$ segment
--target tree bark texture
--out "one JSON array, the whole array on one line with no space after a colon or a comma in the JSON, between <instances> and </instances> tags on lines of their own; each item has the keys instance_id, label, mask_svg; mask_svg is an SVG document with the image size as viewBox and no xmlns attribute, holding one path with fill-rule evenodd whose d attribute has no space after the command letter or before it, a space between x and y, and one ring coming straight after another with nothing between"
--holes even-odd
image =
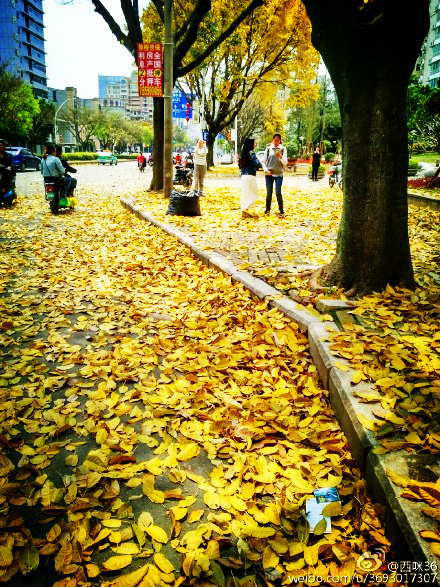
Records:
<instances>
[{"instance_id":1,"label":"tree bark texture","mask_svg":"<svg viewBox=\"0 0 440 587\"><path fill-rule=\"evenodd\" d=\"M153 175L149 190L155 191L159 191L163 189L163 175L164 163L163 159L164 143L163 124L164 126L164 102L163 98L153 98L153 126L154 130L153 145Z\"/></svg>"},{"instance_id":2,"label":"tree bark texture","mask_svg":"<svg viewBox=\"0 0 440 587\"><path fill-rule=\"evenodd\" d=\"M360 293L382 290L388 284L412 288L414 282L408 234L407 178L408 158L406 115L406 96L409 79L429 25L429 0L423 0L416 6L394 0L374 0L366 5L353 0L303 0L312 24L312 42L320 53L329 72L337 93L341 114L343 137L343 175L344 195L342 216L339 228L336 254L330 265L324 268L322 275L326 282Z\"/></svg>"}]
</instances>

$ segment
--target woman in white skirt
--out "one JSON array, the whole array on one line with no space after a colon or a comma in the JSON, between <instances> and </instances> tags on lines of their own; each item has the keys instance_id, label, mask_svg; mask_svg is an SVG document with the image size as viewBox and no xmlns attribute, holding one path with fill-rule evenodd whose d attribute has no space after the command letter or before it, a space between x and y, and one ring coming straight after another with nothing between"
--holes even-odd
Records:
<instances>
[{"instance_id":1,"label":"woman in white skirt","mask_svg":"<svg viewBox=\"0 0 440 587\"><path fill-rule=\"evenodd\" d=\"M253 138L247 138L244 142L241 154L240 166L241 168L241 202L242 218L254 217L250 210L258 199L258 189L256 179L256 171L261 166L259 160L254 152L255 142Z\"/></svg>"}]
</instances>

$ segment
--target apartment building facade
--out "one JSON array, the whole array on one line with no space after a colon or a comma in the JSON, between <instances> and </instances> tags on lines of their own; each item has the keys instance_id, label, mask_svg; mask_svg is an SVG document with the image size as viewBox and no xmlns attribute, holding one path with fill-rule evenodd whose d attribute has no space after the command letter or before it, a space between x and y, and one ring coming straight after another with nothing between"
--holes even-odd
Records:
<instances>
[{"instance_id":1,"label":"apartment building facade","mask_svg":"<svg viewBox=\"0 0 440 587\"><path fill-rule=\"evenodd\" d=\"M48 98L46 66L45 57L43 11L42 0L0 0L0 54L2 63L7 63L7 68L12 73L19 76L34 88L36 97Z\"/></svg>"},{"instance_id":2,"label":"apartment building facade","mask_svg":"<svg viewBox=\"0 0 440 587\"><path fill-rule=\"evenodd\" d=\"M132 72L131 76L108 76L98 75L99 99L100 106L103 110L118 111L124 114L131 119L136 120L141 120L152 121L153 117L153 98L149 97L140 97L138 94L138 85L137 70Z\"/></svg>"},{"instance_id":3,"label":"apartment building facade","mask_svg":"<svg viewBox=\"0 0 440 587\"><path fill-rule=\"evenodd\" d=\"M416 68L415 73L419 78L422 84L427 84L433 87L440 87L440 0L430 0L430 28L425 40L418 60L416 64Z\"/></svg>"}]
</instances>

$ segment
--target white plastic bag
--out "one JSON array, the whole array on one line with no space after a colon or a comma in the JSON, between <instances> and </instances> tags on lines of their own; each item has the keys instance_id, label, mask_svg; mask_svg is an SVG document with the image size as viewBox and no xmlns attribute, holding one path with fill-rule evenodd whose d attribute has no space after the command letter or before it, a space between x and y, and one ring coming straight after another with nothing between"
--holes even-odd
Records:
<instances>
[{"instance_id":1,"label":"white plastic bag","mask_svg":"<svg viewBox=\"0 0 440 587\"><path fill-rule=\"evenodd\" d=\"M258 199L258 189L257 184L256 177L252 175L241 175L241 211L248 211L255 203Z\"/></svg>"}]
</instances>

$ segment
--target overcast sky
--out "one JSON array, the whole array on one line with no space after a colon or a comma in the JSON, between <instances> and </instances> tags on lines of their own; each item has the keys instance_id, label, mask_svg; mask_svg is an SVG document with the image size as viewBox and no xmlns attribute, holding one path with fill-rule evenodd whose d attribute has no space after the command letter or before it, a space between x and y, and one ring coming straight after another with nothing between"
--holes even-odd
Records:
<instances>
[{"instance_id":1,"label":"overcast sky","mask_svg":"<svg viewBox=\"0 0 440 587\"><path fill-rule=\"evenodd\" d=\"M48 86L59 89L71 86L78 88L78 98L91 98L98 97L98 74L129 76L133 68L133 60L129 53L116 39L101 16L96 13L90 0L74 0L69 4L63 5L59 2L67 0L43 0L45 35L45 44ZM124 22L119 0L105 0L104 4L122 27Z\"/></svg>"}]
</instances>

